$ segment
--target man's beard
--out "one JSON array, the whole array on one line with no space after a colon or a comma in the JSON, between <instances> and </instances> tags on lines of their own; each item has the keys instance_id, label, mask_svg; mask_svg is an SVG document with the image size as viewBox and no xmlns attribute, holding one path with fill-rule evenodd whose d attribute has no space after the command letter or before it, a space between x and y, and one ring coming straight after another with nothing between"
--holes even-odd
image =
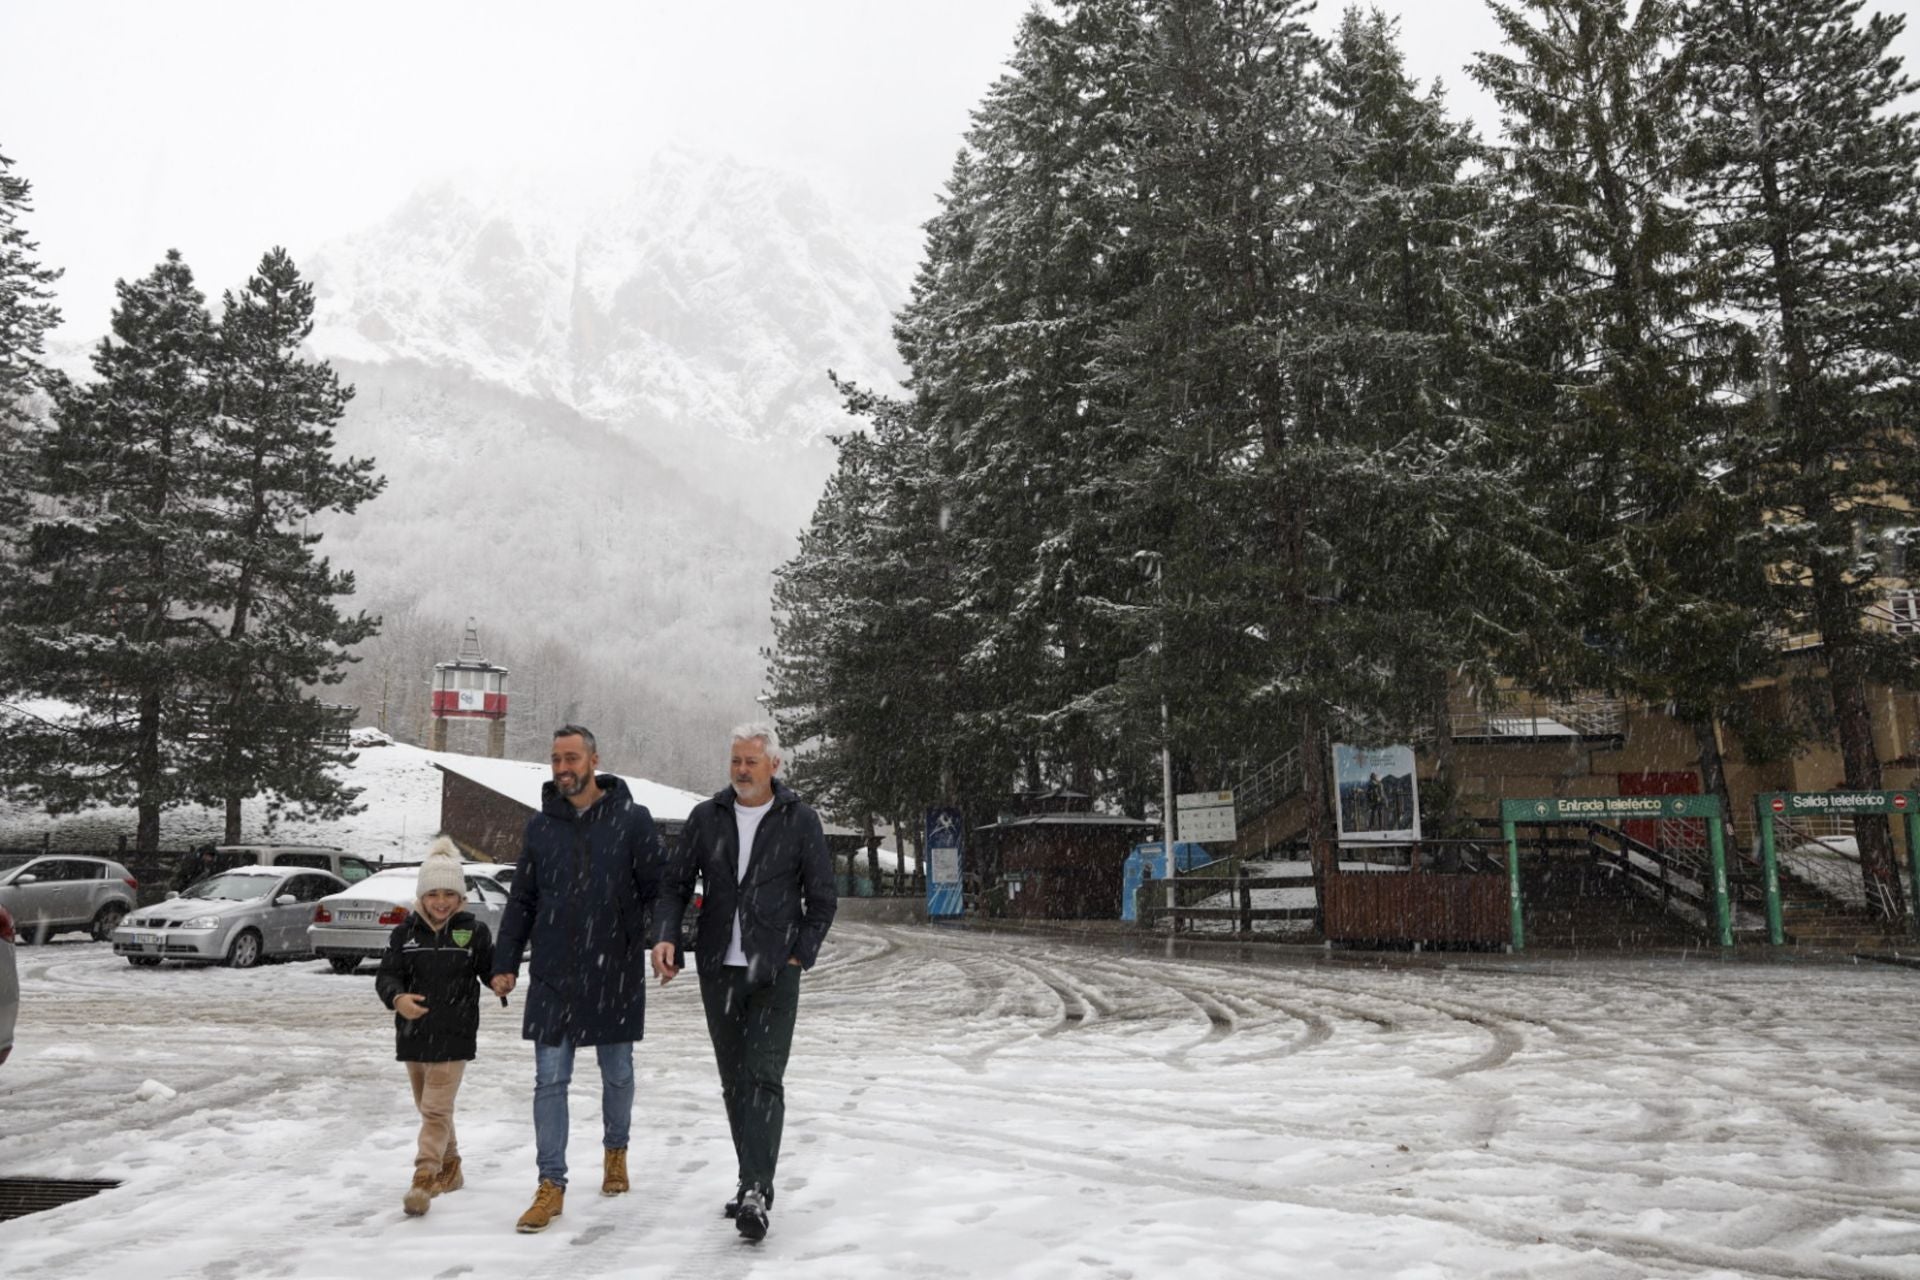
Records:
<instances>
[{"instance_id":1,"label":"man's beard","mask_svg":"<svg viewBox=\"0 0 1920 1280\"><path fill-rule=\"evenodd\" d=\"M576 777L572 775L562 775L555 778L555 784L557 789L563 797L571 798L580 794L585 790L589 775L583 775ZM571 778L571 783L565 780Z\"/></svg>"}]
</instances>

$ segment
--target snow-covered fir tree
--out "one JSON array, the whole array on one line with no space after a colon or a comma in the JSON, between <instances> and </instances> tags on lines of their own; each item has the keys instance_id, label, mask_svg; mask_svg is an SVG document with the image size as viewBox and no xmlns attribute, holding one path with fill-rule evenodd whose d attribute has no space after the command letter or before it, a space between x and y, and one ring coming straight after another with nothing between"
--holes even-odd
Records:
<instances>
[{"instance_id":1,"label":"snow-covered fir tree","mask_svg":"<svg viewBox=\"0 0 1920 1280\"><path fill-rule=\"evenodd\" d=\"M45 336L60 322L60 313L52 302L53 288L61 273L40 263L21 219L32 210L32 183L12 170L15 162L0 152L0 602L15 596L9 580L21 552L18 537L26 522L31 471L39 450L41 427L36 407L59 381L43 362ZM17 683L0 660L0 691Z\"/></svg>"},{"instance_id":2,"label":"snow-covered fir tree","mask_svg":"<svg viewBox=\"0 0 1920 1280\"><path fill-rule=\"evenodd\" d=\"M1748 532L1788 593L1799 628L1819 632L1826 694L1848 789L1879 789L1884 782L1867 699L1870 681L1911 687L1916 669L1911 639L1863 623L1907 573L1885 553L1906 547L1920 495L1920 449L1914 448L1920 396L1920 122L1907 105L1916 86L1890 48L1905 19L1881 14L1863 19L1859 0L1692 0L1685 25L1695 113L1702 131L1699 207L1723 257L1718 265L1729 310L1743 328L1750 357L1731 465L1759 516ZM1902 912L1901 879L1884 819L1859 819L1856 824L1867 896L1890 919Z\"/></svg>"},{"instance_id":3,"label":"snow-covered fir tree","mask_svg":"<svg viewBox=\"0 0 1920 1280\"><path fill-rule=\"evenodd\" d=\"M1475 73L1500 105L1506 142L1495 184L1499 198L1490 288L1502 315L1492 382L1529 447L1533 490L1552 511L1569 548L1581 643L1543 655L1545 674L1666 704L1695 730L1706 789L1728 801L1717 726L1742 707L1742 687L1771 671L1775 655L1765 638L1766 566L1737 534L1752 513L1725 482L1729 424L1715 401L1731 373L1732 335L1715 308L1713 261L1687 200L1686 157L1692 134L1679 29L1682 8L1672 0L1528 0L1493 6L1507 47L1478 57Z\"/></svg>"},{"instance_id":4,"label":"snow-covered fir tree","mask_svg":"<svg viewBox=\"0 0 1920 1280\"><path fill-rule=\"evenodd\" d=\"M383 487L371 460L334 457L334 430L352 393L325 363L304 359L300 350L312 327L313 291L284 249L269 250L242 291L225 295L217 346L216 409L203 450L211 520L205 551L214 589L211 603L224 634L207 668L195 673L193 738L197 745L190 789L196 800L226 806L226 840L241 840L241 801L264 793L274 809L293 803L304 813L328 817L345 811L353 799L335 774L339 756L323 739L338 717L321 699L326 688L339 683L350 649L375 631L378 622L363 613L343 616L338 601L354 592L353 574L336 570L318 552L319 536L308 522L327 513L351 513Z\"/></svg>"},{"instance_id":5,"label":"snow-covered fir tree","mask_svg":"<svg viewBox=\"0 0 1920 1280\"><path fill-rule=\"evenodd\" d=\"M145 278L119 282L111 336L101 341L91 360L97 380L61 393L35 487L47 506L28 524L24 570L5 634L11 667L32 673L33 692L69 705L70 712L54 719L17 719L6 740L6 775L13 790L58 812L100 804L133 804L137 809L136 848L158 849L161 812L185 800L191 755L182 730L180 696L215 667L218 633L208 614L218 603L208 548L212 532L206 452L211 434L214 327L192 273L175 250Z\"/></svg>"}]
</instances>

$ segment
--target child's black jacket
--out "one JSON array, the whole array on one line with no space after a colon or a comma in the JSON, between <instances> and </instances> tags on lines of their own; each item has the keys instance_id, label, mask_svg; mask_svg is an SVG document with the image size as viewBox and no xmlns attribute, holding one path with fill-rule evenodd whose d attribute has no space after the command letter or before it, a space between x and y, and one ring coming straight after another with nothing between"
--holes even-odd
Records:
<instances>
[{"instance_id":1,"label":"child's black jacket","mask_svg":"<svg viewBox=\"0 0 1920 1280\"><path fill-rule=\"evenodd\" d=\"M443 929L435 931L417 911L393 931L376 978L376 992L387 1007L393 1008L396 996L409 992L420 996L428 1009L424 1016L412 1022L396 1013L396 1056L399 1060L429 1062L467 1060L475 1058L481 991L493 967L493 939L486 925L465 910L454 913Z\"/></svg>"}]
</instances>

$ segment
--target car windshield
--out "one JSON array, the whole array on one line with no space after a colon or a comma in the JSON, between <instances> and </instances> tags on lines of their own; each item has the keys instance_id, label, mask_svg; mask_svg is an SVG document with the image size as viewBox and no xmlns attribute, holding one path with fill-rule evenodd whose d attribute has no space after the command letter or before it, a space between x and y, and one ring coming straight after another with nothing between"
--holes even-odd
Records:
<instances>
[{"instance_id":1,"label":"car windshield","mask_svg":"<svg viewBox=\"0 0 1920 1280\"><path fill-rule=\"evenodd\" d=\"M277 882L272 876L220 874L201 881L187 888L181 896L188 899L212 899L232 901L248 900L265 896Z\"/></svg>"}]
</instances>

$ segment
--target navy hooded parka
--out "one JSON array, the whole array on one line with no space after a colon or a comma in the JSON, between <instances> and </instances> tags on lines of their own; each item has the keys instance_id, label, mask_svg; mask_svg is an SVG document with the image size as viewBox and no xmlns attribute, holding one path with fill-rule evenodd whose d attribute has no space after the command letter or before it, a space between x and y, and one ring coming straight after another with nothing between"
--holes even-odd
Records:
<instances>
[{"instance_id":1,"label":"navy hooded parka","mask_svg":"<svg viewBox=\"0 0 1920 1280\"><path fill-rule=\"evenodd\" d=\"M637 1041L643 1037L649 920L661 870L661 846L648 808L635 802L623 780L603 773L596 780L604 795L581 812L550 782L544 785L542 811L529 819L494 953L495 973L516 973L524 947L531 943L532 953L525 993L523 1037L548 1044L570 1042L580 1045Z\"/></svg>"}]
</instances>

